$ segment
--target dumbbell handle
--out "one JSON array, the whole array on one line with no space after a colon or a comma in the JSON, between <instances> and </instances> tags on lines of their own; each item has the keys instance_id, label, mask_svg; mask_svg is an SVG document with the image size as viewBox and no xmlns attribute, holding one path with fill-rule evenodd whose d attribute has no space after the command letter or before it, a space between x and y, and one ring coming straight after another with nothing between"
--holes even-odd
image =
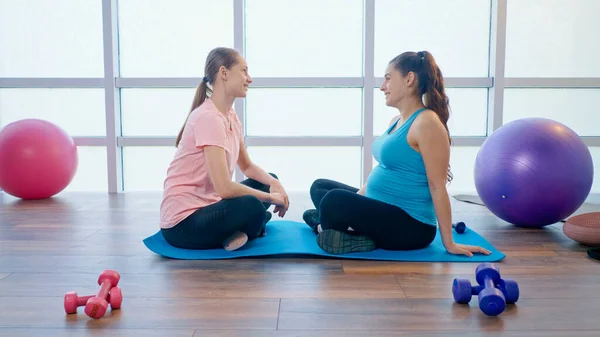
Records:
<instances>
[{"instance_id":1,"label":"dumbbell handle","mask_svg":"<svg viewBox=\"0 0 600 337\"><path fill-rule=\"evenodd\" d=\"M90 298L94 297L94 295L90 295L86 296L78 296L77 299L77 306L84 306Z\"/></svg>"},{"instance_id":2,"label":"dumbbell handle","mask_svg":"<svg viewBox=\"0 0 600 337\"><path fill-rule=\"evenodd\" d=\"M109 280L105 280L107 281L102 282L100 289L96 297L99 297L106 300L108 299L109 292L110 290L113 286L111 281Z\"/></svg>"},{"instance_id":3,"label":"dumbbell handle","mask_svg":"<svg viewBox=\"0 0 600 337\"><path fill-rule=\"evenodd\" d=\"M492 279L486 276L483 282L483 285L476 285L471 287L471 294L474 295L478 295L481 291L487 287L490 288L495 288L495 285Z\"/></svg>"},{"instance_id":4,"label":"dumbbell handle","mask_svg":"<svg viewBox=\"0 0 600 337\"><path fill-rule=\"evenodd\" d=\"M492 279L492 278L486 276L483 281L482 289L483 288L495 288L495 285Z\"/></svg>"}]
</instances>

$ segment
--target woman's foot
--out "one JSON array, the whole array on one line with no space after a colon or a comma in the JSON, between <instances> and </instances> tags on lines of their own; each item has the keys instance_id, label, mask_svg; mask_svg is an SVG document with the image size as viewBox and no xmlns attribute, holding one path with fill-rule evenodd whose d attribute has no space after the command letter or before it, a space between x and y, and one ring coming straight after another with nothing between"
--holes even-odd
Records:
<instances>
[{"instance_id":1,"label":"woman's foot","mask_svg":"<svg viewBox=\"0 0 600 337\"><path fill-rule=\"evenodd\" d=\"M268 211L266 211L265 226L272 218L272 213Z\"/></svg>"},{"instance_id":2,"label":"woman's foot","mask_svg":"<svg viewBox=\"0 0 600 337\"><path fill-rule=\"evenodd\" d=\"M304 222L311 227L311 228L315 234L318 234L317 227L320 223L319 218L319 212L315 209L309 209L304 212L303 217Z\"/></svg>"},{"instance_id":3,"label":"woman's foot","mask_svg":"<svg viewBox=\"0 0 600 337\"><path fill-rule=\"evenodd\" d=\"M358 252L368 252L376 249L375 242L370 238L366 236L350 234L346 232L336 231L337 230L325 229L317 235L317 243L319 247L329 254L344 254Z\"/></svg>"},{"instance_id":4,"label":"woman's foot","mask_svg":"<svg viewBox=\"0 0 600 337\"><path fill-rule=\"evenodd\" d=\"M228 251L231 251L236 250L244 246L248 241L248 237L245 233L237 231L223 242L224 249Z\"/></svg>"},{"instance_id":5,"label":"woman's foot","mask_svg":"<svg viewBox=\"0 0 600 337\"><path fill-rule=\"evenodd\" d=\"M262 227L258 236L260 237L264 237L266 234L266 225L272 218L272 213L268 211L266 211L266 216L265 221Z\"/></svg>"}]
</instances>

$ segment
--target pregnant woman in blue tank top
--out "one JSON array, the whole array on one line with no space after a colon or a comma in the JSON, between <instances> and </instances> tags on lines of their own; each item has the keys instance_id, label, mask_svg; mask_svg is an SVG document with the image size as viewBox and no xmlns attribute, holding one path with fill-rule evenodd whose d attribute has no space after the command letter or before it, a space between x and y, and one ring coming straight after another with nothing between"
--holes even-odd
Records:
<instances>
[{"instance_id":1,"label":"pregnant woman in blue tank top","mask_svg":"<svg viewBox=\"0 0 600 337\"><path fill-rule=\"evenodd\" d=\"M391 122L385 133L378 138L373 145L373 155L379 164L371 173L365 185L360 189L327 179L317 179L310 188L311 199L316 208L304 212L304 220L318 236L317 242L322 249L331 254L369 251L378 248L389 250L408 250L425 248L434 240L439 225L443 243L448 253L470 255L474 253L491 254L482 247L458 244L453 241L450 199L445 185L453 179L449 169L450 139L447 124L449 113L448 99L445 93L442 74L433 57L429 52L405 52L391 60L386 70L385 79L380 89L385 95L386 105L397 108L400 112Z\"/></svg>"}]
</instances>

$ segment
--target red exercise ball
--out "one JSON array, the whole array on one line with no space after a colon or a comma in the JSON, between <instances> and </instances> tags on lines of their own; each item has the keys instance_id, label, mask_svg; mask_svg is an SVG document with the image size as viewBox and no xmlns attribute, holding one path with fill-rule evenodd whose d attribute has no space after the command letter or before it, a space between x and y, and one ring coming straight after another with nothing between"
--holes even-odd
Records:
<instances>
[{"instance_id":1,"label":"red exercise ball","mask_svg":"<svg viewBox=\"0 0 600 337\"><path fill-rule=\"evenodd\" d=\"M78 165L78 157L77 148L72 138L61 128L50 122L38 119L24 119L6 125L0 132L0 187L7 193L18 198L31 200L50 198L65 189L70 183L75 175Z\"/></svg>"}]
</instances>

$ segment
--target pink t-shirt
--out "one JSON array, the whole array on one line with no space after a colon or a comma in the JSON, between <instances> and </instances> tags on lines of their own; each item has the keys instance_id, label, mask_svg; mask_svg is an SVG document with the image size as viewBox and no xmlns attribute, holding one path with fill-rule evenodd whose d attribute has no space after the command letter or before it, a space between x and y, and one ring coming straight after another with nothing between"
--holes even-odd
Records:
<instances>
[{"instance_id":1,"label":"pink t-shirt","mask_svg":"<svg viewBox=\"0 0 600 337\"><path fill-rule=\"evenodd\" d=\"M181 140L171 163L168 168L164 186L163 198L160 209L160 228L171 228L198 209L221 200L212 183L208 171L203 147L209 145L220 146L226 150L227 167L232 180L234 169L237 164L242 138L242 126L233 108L225 114L220 113L212 100L208 97L201 106L191 112L185 125Z\"/></svg>"}]
</instances>

